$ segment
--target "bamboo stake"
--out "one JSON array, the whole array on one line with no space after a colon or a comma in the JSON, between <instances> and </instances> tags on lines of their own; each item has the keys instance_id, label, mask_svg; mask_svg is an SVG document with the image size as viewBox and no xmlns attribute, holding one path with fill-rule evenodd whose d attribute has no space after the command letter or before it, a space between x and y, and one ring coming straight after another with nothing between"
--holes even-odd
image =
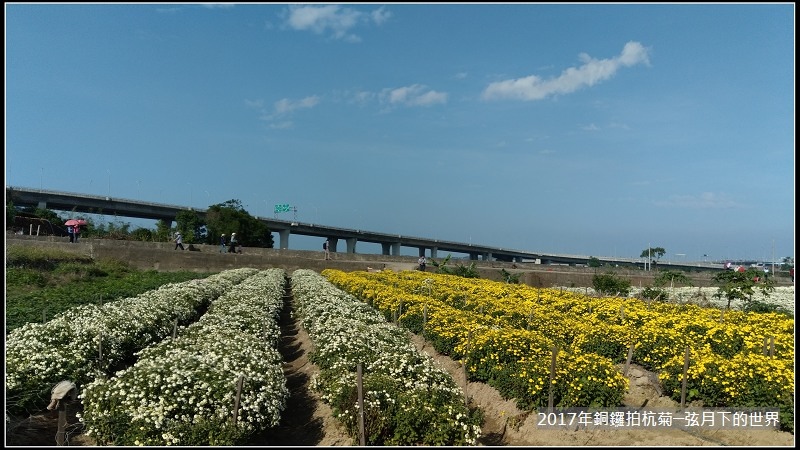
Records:
<instances>
[{"instance_id":1,"label":"bamboo stake","mask_svg":"<svg viewBox=\"0 0 800 450\"><path fill-rule=\"evenodd\" d=\"M358 362L357 369L357 381L358 401L359 415L358 419L359 435L359 441L361 446L366 446L364 414L363 384L363 379L362 364Z\"/></svg>"},{"instance_id":2,"label":"bamboo stake","mask_svg":"<svg viewBox=\"0 0 800 450\"><path fill-rule=\"evenodd\" d=\"M690 358L690 350L689 346L686 346L685 353L684 366L682 376L681 401L680 406L684 409L686 402L686 394L688 379L687 377Z\"/></svg>"},{"instance_id":3,"label":"bamboo stake","mask_svg":"<svg viewBox=\"0 0 800 450\"><path fill-rule=\"evenodd\" d=\"M243 387L244 375L240 375L237 386L237 390L235 400L233 413L232 420L233 425L235 426L237 422L241 396L241 392Z\"/></svg>"}]
</instances>

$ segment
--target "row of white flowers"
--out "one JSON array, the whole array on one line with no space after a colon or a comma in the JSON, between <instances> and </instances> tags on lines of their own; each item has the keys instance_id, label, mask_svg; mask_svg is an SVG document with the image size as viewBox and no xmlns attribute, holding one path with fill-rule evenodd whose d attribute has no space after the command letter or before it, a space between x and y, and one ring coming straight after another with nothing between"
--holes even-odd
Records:
<instances>
[{"instance_id":1,"label":"row of white flowers","mask_svg":"<svg viewBox=\"0 0 800 450\"><path fill-rule=\"evenodd\" d=\"M172 333L175 321L182 325L197 319L200 310L207 307L212 301L246 278L256 273L257 269L233 269L206 278L177 283L170 283L135 297L121 299L100 305L88 304L73 308L58 315L46 323L29 323L12 331L6 338L6 376L7 410L39 410L50 402L50 389L61 380L73 381L79 388L99 375L118 369L131 360L135 352L161 340Z\"/></svg>"},{"instance_id":2,"label":"row of white flowers","mask_svg":"<svg viewBox=\"0 0 800 450\"><path fill-rule=\"evenodd\" d=\"M314 345L311 360L321 368L320 374L312 379L312 388L320 392L323 400L331 404L335 415L348 428L355 443L358 438L357 422L358 404L355 400L356 366L362 363L363 371L365 427L368 445L474 445L480 435L480 424L465 406L463 392L450 375L427 355L417 351L405 331L387 322L381 313L336 287L316 272L300 268L291 275L295 311Z\"/></svg>"},{"instance_id":3,"label":"row of white flowers","mask_svg":"<svg viewBox=\"0 0 800 450\"><path fill-rule=\"evenodd\" d=\"M701 306L727 307L729 301L723 296L716 296L719 292L719 287L664 287L672 302L697 304ZM772 291L765 295L759 288L754 289L752 300L779 306L794 314L795 304L795 286L778 286ZM582 293L591 296L598 296L594 289L586 287L577 288L558 287L554 288ZM740 300L732 300L730 307L736 309L743 309L744 303ZM640 287L632 287L629 296L638 296L644 288Z\"/></svg>"},{"instance_id":4,"label":"row of white flowers","mask_svg":"<svg viewBox=\"0 0 800 450\"><path fill-rule=\"evenodd\" d=\"M86 427L86 434L94 437L99 444L125 445L240 445L255 433L277 425L289 394L282 368L282 357L277 348L280 337L279 319L285 288L285 273L283 269L270 269L255 274L214 301L208 311L196 322L181 330L176 339L168 339L140 351L137 363L108 379L100 377L86 386L82 394L84 412L81 418ZM237 410L235 404L240 377L243 382Z\"/></svg>"}]
</instances>

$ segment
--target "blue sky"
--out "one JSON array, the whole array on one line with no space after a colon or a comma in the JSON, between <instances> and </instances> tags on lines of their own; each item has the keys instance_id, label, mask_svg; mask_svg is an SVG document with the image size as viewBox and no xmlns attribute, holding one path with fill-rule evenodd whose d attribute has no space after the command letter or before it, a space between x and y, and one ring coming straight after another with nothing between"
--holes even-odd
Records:
<instances>
[{"instance_id":1,"label":"blue sky","mask_svg":"<svg viewBox=\"0 0 800 450\"><path fill-rule=\"evenodd\" d=\"M238 199L255 216L273 217L276 203L295 206L298 221L533 251L600 256L636 257L649 246L665 248L664 260L777 259L794 255L794 4L243 4L219 6L194 4L6 4L6 185L49 189L198 207ZM291 237L290 247L319 250L319 239ZM359 243L356 251L373 252Z\"/></svg>"}]
</instances>

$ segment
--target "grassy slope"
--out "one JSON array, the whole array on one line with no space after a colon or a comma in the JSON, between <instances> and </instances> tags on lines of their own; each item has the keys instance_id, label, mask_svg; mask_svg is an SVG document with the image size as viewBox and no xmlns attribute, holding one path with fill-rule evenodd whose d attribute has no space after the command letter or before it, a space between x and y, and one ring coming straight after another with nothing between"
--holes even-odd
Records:
<instances>
[{"instance_id":1,"label":"grassy slope","mask_svg":"<svg viewBox=\"0 0 800 450\"><path fill-rule=\"evenodd\" d=\"M77 305L104 302L127 297L134 297L144 292L155 289L164 284L206 277L211 274L188 272L170 272L142 271L131 267L122 261L112 260L98 260L56 250L15 247L9 247L7 251L6 268L6 334L28 322L39 322L50 319L57 314Z\"/></svg>"}]
</instances>

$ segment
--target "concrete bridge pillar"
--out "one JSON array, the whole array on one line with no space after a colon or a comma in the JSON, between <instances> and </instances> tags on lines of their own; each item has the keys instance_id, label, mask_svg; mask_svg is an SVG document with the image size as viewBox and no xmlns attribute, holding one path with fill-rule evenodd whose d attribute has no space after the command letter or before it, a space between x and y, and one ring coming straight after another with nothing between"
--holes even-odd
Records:
<instances>
[{"instance_id":1,"label":"concrete bridge pillar","mask_svg":"<svg viewBox=\"0 0 800 450\"><path fill-rule=\"evenodd\" d=\"M41 209L47 209L46 205L46 201L43 200L38 202L38 208Z\"/></svg>"},{"instance_id":2,"label":"concrete bridge pillar","mask_svg":"<svg viewBox=\"0 0 800 450\"><path fill-rule=\"evenodd\" d=\"M392 249L392 255L397 256L401 255L400 254L401 245L398 241L397 243L393 243L391 247Z\"/></svg>"},{"instance_id":3,"label":"concrete bridge pillar","mask_svg":"<svg viewBox=\"0 0 800 450\"><path fill-rule=\"evenodd\" d=\"M423 257L425 256L425 252L426 248L424 247L419 247L418 250L418 256Z\"/></svg>"},{"instance_id":4,"label":"concrete bridge pillar","mask_svg":"<svg viewBox=\"0 0 800 450\"><path fill-rule=\"evenodd\" d=\"M385 243L381 243L382 251L382 255L390 255L391 244Z\"/></svg>"},{"instance_id":5,"label":"concrete bridge pillar","mask_svg":"<svg viewBox=\"0 0 800 450\"><path fill-rule=\"evenodd\" d=\"M357 238L346 238L347 253L352 254L356 253L356 248Z\"/></svg>"},{"instance_id":6,"label":"concrete bridge pillar","mask_svg":"<svg viewBox=\"0 0 800 450\"><path fill-rule=\"evenodd\" d=\"M472 260L477 261L479 258L477 253L470 253L469 255L469 259Z\"/></svg>"},{"instance_id":7,"label":"concrete bridge pillar","mask_svg":"<svg viewBox=\"0 0 800 450\"><path fill-rule=\"evenodd\" d=\"M280 230L279 232L280 244L279 248L282 249L288 249L289 247L289 242L290 230L286 229L287 230Z\"/></svg>"},{"instance_id":8,"label":"concrete bridge pillar","mask_svg":"<svg viewBox=\"0 0 800 450\"><path fill-rule=\"evenodd\" d=\"M328 238L329 244L329 252L333 253L337 252L337 248L338 240L340 239L331 237L332 238Z\"/></svg>"},{"instance_id":9,"label":"concrete bridge pillar","mask_svg":"<svg viewBox=\"0 0 800 450\"><path fill-rule=\"evenodd\" d=\"M437 257L437 253L438 247L432 247L431 250L431 258L435 258Z\"/></svg>"}]
</instances>

